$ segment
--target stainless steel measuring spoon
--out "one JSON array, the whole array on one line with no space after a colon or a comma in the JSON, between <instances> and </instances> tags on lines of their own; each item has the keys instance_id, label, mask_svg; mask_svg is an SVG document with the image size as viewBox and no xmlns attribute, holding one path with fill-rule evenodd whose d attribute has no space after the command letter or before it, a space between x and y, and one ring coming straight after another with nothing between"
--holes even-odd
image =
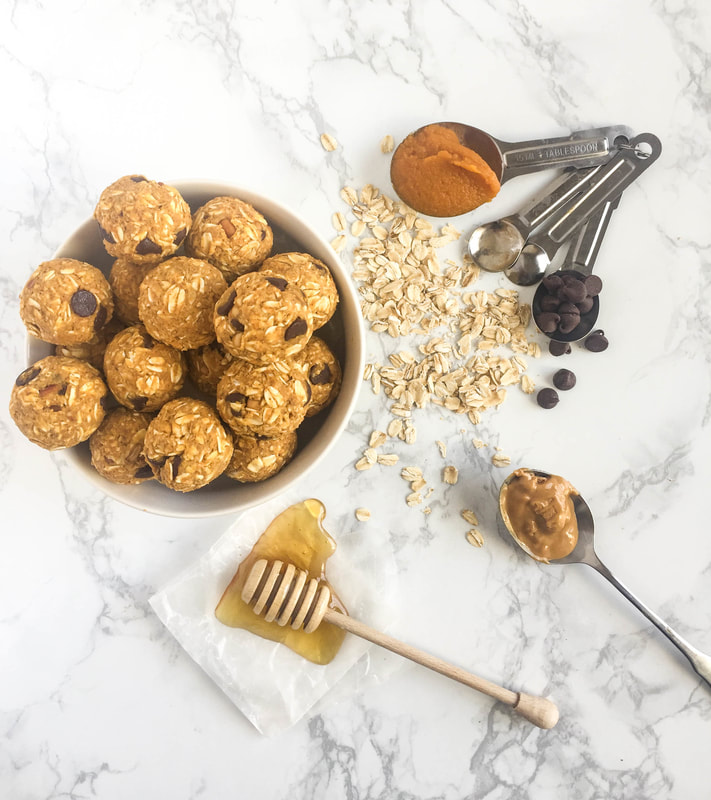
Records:
<instances>
[{"instance_id":1,"label":"stainless steel measuring spoon","mask_svg":"<svg viewBox=\"0 0 711 800\"><path fill-rule=\"evenodd\" d=\"M560 248L569 240L572 235L593 213L607 202L614 199L657 159L661 153L661 141L651 133L643 133L633 138L628 145L622 145L614 157L598 169L590 179L587 189L573 198L547 223L531 235L515 263L504 272L508 278L518 285L533 285L541 279Z\"/></svg>"},{"instance_id":2,"label":"stainless steel measuring spoon","mask_svg":"<svg viewBox=\"0 0 711 800\"><path fill-rule=\"evenodd\" d=\"M514 264L532 231L548 219L560 209L562 205L584 189L597 168L586 168L578 170L569 168L546 188L543 196L538 196L517 213L480 225L472 232L468 244L468 249L474 263L482 269L492 272L501 272Z\"/></svg>"}]
</instances>

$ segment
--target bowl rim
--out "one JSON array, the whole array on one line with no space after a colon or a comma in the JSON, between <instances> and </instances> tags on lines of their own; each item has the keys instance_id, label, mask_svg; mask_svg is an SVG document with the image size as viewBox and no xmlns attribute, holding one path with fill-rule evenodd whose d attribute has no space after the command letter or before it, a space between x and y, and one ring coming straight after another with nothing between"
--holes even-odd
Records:
<instances>
[{"instance_id":1,"label":"bowl rim","mask_svg":"<svg viewBox=\"0 0 711 800\"><path fill-rule=\"evenodd\" d=\"M146 500L137 489L147 484L125 486L112 483L81 461L79 456L73 457L72 448L53 451L86 480L112 499L138 510L169 518L200 519L241 513L247 509L268 501L292 488L325 459L341 436L357 404L365 360L365 329L358 296L346 266L328 242L300 215L287 206L248 187L212 179L189 178L163 181L184 195L199 194L216 196L234 196L247 202L302 244L301 238L312 239L320 252L311 254L327 263L338 289L344 339L349 359L344 365L341 391L324 421L328 434L323 442L316 444L317 434L293 460L302 462L300 471L286 480L279 480L285 473L281 472L261 483L249 484L235 483L235 487L247 487L244 491L255 492L253 497L213 508L184 509L180 503L173 509L170 500L182 495L165 488L165 502L157 504ZM80 222L55 250L51 258L72 257L66 252L72 248L75 237L88 233L96 223L92 215ZM25 349L28 364L37 359L32 354L33 348L54 347L28 334ZM182 497L191 497L193 493L184 493Z\"/></svg>"}]
</instances>

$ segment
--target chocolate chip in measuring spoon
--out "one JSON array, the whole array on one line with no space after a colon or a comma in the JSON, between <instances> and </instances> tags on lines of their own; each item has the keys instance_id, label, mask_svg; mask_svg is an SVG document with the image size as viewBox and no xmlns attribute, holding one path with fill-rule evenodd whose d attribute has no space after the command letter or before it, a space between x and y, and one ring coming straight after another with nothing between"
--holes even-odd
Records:
<instances>
[{"instance_id":1,"label":"chocolate chip in measuring spoon","mask_svg":"<svg viewBox=\"0 0 711 800\"><path fill-rule=\"evenodd\" d=\"M595 275L590 275L583 279L587 294L591 297L597 296L601 291L603 284L601 279Z\"/></svg>"},{"instance_id":2,"label":"chocolate chip in measuring spoon","mask_svg":"<svg viewBox=\"0 0 711 800\"><path fill-rule=\"evenodd\" d=\"M89 317L96 311L98 303L94 294L88 290L78 289L72 296L70 300L70 308L77 316L84 317Z\"/></svg>"}]
</instances>

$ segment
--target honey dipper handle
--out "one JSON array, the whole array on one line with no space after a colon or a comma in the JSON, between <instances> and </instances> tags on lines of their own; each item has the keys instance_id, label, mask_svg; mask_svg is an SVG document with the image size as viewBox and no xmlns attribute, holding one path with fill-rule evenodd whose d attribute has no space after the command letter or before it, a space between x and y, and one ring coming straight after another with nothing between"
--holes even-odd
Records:
<instances>
[{"instance_id":1,"label":"honey dipper handle","mask_svg":"<svg viewBox=\"0 0 711 800\"><path fill-rule=\"evenodd\" d=\"M322 619L373 643L489 696L511 707L527 720L541 728L550 729L558 722L559 713L557 707L548 699L509 690L480 677L376 630L353 618L329 608Z\"/></svg>"}]
</instances>

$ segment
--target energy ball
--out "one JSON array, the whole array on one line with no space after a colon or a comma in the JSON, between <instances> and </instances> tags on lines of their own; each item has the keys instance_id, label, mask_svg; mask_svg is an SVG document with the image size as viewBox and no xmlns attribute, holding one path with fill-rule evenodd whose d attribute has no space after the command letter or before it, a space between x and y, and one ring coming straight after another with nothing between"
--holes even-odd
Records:
<instances>
[{"instance_id":1,"label":"energy ball","mask_svg":"<svg viewBox=\"0 0 711 800\"><path fill-rule=\"evenodd\" d=\"M332 403L340 389L342 377L342 371L338 361L326 343L319 337L313 336L297 359L304 366L311 393L311 398L307 408L306 416L310 417L318 413Z\"/></svg>"},{"instance_id":2,"label":"energy ball","mask_svg":"<svg viewBox=\"0 0 711 800\"><path fill-rule=\"evenodd\" d=\"M205 402L190 398L179 398L166 404L148 426L144 442L144 453L157 479L167 487L182 492L188 492L201 488L222 474L229 464L233 451L232 439L215 412Z\"/></svg>"},{"instance_id":3,"label":"energy ball","mask_svg":"<svg viewBox=\"0 0 711 800\"><path fill-rule=\"evenodd\" d=\"M113 293L115 308L115 314L128 326L141 323L138 308L138 298L140 285L149 272L156 266L152 264L140 264L124 259L116 259L111 268L109 276L109 282Z\"/></svg>"},{"instance_id":4,"label":"energy ball","mask_svg":"<svg viewBox=\"0 0 711 800\"><path fill-rule=\"evenodd\" d=\"M236 436L234 443L234 452L225 474L229 477L240 482L247 483L260 482L278 473L292 458L297 444L297 436L295 432L291 432L279 437L269 438L249 436Z\"/></svg>"},{"instance_id":5,"label":"energy ball","mask_svg":"<svg viewBox=\"0 0 711 800\"><path fill-rule=\"evenodd\" d=\"M218 342L212 342L211 344L185 352L189 377L197 388L206 394L215 395L219 381L235 358L224 350Z\"/></svg>"},{"instance_id":6,"label":"energy ball","mask_svg":"<svg viewBox=\"0 0 711 800\"><path fill-rule=\"evenodd\" d=\"M108 186L101 194L93 215L100 226L105 248L111 256L143 264L156 264L173 254L185 238L191 226L191 213L188 205L176 189L160 182L151 181L140 175L125 176Z\"/></svg>"},{"instance_id":7,"label":"energy ball","mask_svg":"<svg viewBox=\"0 0 711 800\"><path fill-rule=\"evenodd\" d=\"M54 345L54 355L76 358L87 361L99 371L103 371L104 354L108 344L118 332L124 327L120 321L114 317L88 342L71 345Z\"/></svg>"},{"instance_id":8,"label":"energy ball","mask_svg":"<svg viewBox=\"0 0 711 800\"><path fill-rule=\"evenodd\" d=\"M143 455L143 443L151 418L150 414L143 414L123 408L117 408L109 413L90 439L91 463L101 476L116 484L129 485L137 484L153 479L153 471Z\"/></svg>"},{"instance_id":9,"label":"energy ball","mask_svg":"<svg viewBox=\"0 0 711 800\"><path fill-rule=\"evenodd\" d=\"M20 295L20 315L26 327L30 333L48 343L64 345L78 344L90 341L112 317L114 308L111 289L108 282L100 270L87 263L69 258L58 258L40 264L26 283Z\"/></svg>"},{"instance_id":10,"label":"energy ball","mask_svg":"<svg viewBox=\"0 0 711 800\"><path fill-rule=\"evenodd\" d=\"M43 448L50 450L71 447L89 438L104 419L107 388L99 372L85 361L74 358L51 355L41 359L25 370L18 376L12 389L9 410L12 418L19 429L29 440Z\"/></svg>"},{"instance_id":11,"label":"energy ball","mask_svg":"<svg viewBox=\"0 0 711 800\"><path fill-rule=\"evenodd\" d=\"M303 292L293 283L284 278L264 272L255 272L238 277L219 299L215 306L214 325L217 339L227 351L236 357L255 363L261 363L288 358L295 355L302 350L310 338L313 330L311 313Z\"/></svg>"},{"instance_id":12,"label":"energy ball","mask_svg":"<svg viewBox=\"0 0 711 800\"><path fill-rule=\"evenodd\" d=\"M305 372L302 366L292 361L281 361L263 365L254 365L243 360L236 360L227 370L217 386L217 411L236 435L278 437L295 430L304 419L309 399L309 390Z\"/></svg>"},{"instance_id":13,"label":"energy ball","mask_svg":"<svg viewBox=\"0 0 711 800\"><path fill-rule=\"evenodd\" d=\"M186 257L175 257L152 269L140 285L138 304L139 315L146 329L152 337L182 351L196 348L211 343L215 338L213 315L216 302L227 289L227 284L220 271L205 261Z\"/></svg>"},{"instance_id":14,"label":"energy ball","mask_svg":"<svg viewBox=\"0 0 711 800\"><path fill-rule=\"evenodd\" d=\"M169 345L155 341L141 324L124 329L117 334L108 345L104 357L104 370L109 387L118 402L131 410L148 412L157 410L179 393L183 386L186 372L182 353Z\"/></svg>"},{"instance_id":15,"label":"energy ball","mask_svg":"<svg viewBox=\"0 0 711 800\"><path fill-rule=\"evenodd\" d=\"M338 292L330 270L322 261L306 253L291 252L274 255L265 260L260 269L282 277L297 285L303 292L312 315L314 331L330 320L336 309L339 299Z\"/></svg>"},{"instance_id":16,"label":"energy ball","mask_svg":"<svg viewBox=\"0 0 711 800\"><path fill-rule=\"evenodd\" d=\"M206 260L219 269L229 284L239 276L256 268L269 256L273 243L273 233L265 218L251 205L237 198L221 196L210 200L196 211L191 230L185 242L185 251L190 256Z\"/></svg>"}]
</instances>

